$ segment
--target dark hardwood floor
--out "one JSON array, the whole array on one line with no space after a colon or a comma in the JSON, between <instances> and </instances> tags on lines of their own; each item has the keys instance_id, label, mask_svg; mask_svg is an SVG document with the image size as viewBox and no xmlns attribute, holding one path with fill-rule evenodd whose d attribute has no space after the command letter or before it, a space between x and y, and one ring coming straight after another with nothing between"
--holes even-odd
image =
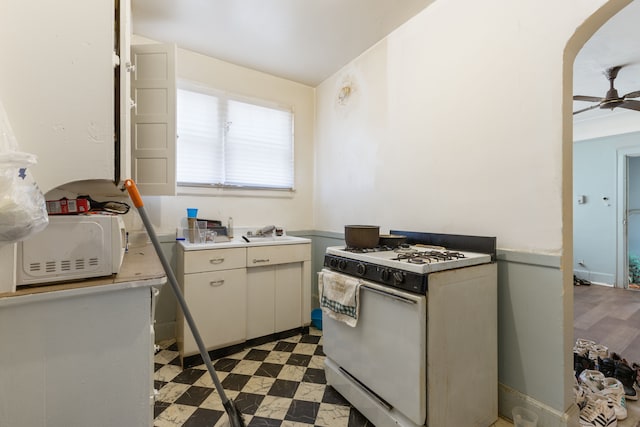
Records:
<instances>
[{"instance_id":1,"label":"dark hardwood floor","mask_svg":"<svg viewBox=\"0 0 640 427\"><path fill-rule=\"evenodd\" d=\"M610 352L617 352L631 364L633 362L640 363L640 290L627 290L597 285L588 286L574 286L574 341L578 338L589 339L608 347Z\"/></svg>"}]
</instances>

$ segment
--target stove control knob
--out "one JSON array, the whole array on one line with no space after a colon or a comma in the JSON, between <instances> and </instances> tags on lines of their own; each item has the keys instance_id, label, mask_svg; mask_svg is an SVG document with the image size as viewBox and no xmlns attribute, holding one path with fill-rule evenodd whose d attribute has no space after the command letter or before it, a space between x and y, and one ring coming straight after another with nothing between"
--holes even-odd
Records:
<instances>
[{"instance_id":1,"label":"stove control knob","mask_svg":"<svg viewBox=\"0 0 640 427\"><path fill-rule=\"evenodd\" d=\"M391 275L391 271L387 269L382 269L380 274L380 278L385 282L389 280Z\"/></svg>"},{"instance_id":2,"label":"stove control knob","mask_svg":"<svg viewBox=\"0 0 640 427\"><path fill-rule=\"evenodd\" d=\"M329 261L329 266L333 268L336 268L338 265L338 260L334 258L331 258Z\"/></svg>"},{"instance_id":3,"label":"stove control knob","mask_svg":"<svg viewBox=\"0 0 640 427\"><path fill-rule=\"evenodd\" d=\"M362 276L365 274L366 270L366 265L363 263L359 263L356 268L356 273L361 276Z\"/></svg>"},{"instance_id":4,"label":"stove control knob","mask_svg":"<svg viewBox=\"0 0 640 427\"><path fill-rule=\"evenodd\" d=\"M402 272L395 272L394 271L393 276L394 283L399 284L404 282L404 276Z\"/></svg>"},{"instance_id":5,"label":"stove control knob","mask_svg":"<svg viewBox=\"0 0 640 427\"><path fill-rule=\"evenodd\" d=\"M345 260L340 260L338 264L338 268L341 270L345 270L347 266L347 261Z\"/></svg>"}]
</instances>

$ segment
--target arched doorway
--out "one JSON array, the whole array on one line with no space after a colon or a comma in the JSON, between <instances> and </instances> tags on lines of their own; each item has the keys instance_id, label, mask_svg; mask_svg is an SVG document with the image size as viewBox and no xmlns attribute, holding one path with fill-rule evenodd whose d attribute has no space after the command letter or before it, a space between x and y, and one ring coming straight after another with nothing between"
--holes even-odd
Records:
<instances>
[{"instance_id":1,"label":"arched doorway","mask_svg":"<svg viewBox=\"0 0 640 427\"><path fill-rule=\"evenodd\" d=\"M587 283L620 284L624 278L620 268L626 257L621 258L618 250L620 243L620 208L624 195L620 191L620 147L629 147L629 137L611 141L611 135L620 135L632 131L624 118L633 116L634 112L620 109L615 112L595 108L571 116L572 137L570 142L571 148L573 191L571 199L568 204L565 196L565 220L566 209L570 203L573 235L571 241L572 272ZM609 2L587 20L567 46L565 67L571 66L573 95L599 94L603 98L610 84L604 74L607 69L620 65L627 75L638 74L633 68L640 70L640 62L632 60L635 54L640 60L640 49L629 47L626 43L637 45L637 38L625 33L623 21L631 20L633 16L640 16L640 9L636 3L622 2ZM620 354L620 348L627 348L623 342L632 334L620 333L622 328L613 326L616 322L613 318L625 309L614 304L615 295L607 301L602 298L604 287L595 286L591 293L588 287L573 288L574 319L573 338L590 338L601 344L609 345ZM621 425L635 425L640 419L640 410L633 405L629 405L629 418ZM620 78L615 84L621 95L631 92L627 87L638 85L633 80L623 83ZM589 102L582 105L567 98L574 112L589 107ZM598 305L600 314L592 313L588 308ZM615 336L627 335L616 341Z\"/></svg>"}]
</instances>

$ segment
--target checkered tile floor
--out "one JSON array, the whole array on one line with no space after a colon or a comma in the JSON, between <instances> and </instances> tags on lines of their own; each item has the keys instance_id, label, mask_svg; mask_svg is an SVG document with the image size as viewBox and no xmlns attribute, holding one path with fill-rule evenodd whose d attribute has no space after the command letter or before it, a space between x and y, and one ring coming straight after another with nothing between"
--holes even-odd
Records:
<instances>
[{"instance_id":1,"label":"checkered tile floor","mask_svg":"<svg viewBox=\"0 0 640 427\"><path fill-rule=\"evenodd\" d=\"M246 349L242 352L213 361L220 380L228 397L233 400L242 414L247 427L263 426L300 427L316 426L335 427L374 427L371 423L330 386L326 385L323 364L324 360L321 331L311 327L308 333ZM155 354L155 387L159 392L155 406L155 427L183 426L188 427L221 427L227 420L219 397L205 365L182 370L175 342L161 343L161 350Z\"/></svg>"}]
</instances>

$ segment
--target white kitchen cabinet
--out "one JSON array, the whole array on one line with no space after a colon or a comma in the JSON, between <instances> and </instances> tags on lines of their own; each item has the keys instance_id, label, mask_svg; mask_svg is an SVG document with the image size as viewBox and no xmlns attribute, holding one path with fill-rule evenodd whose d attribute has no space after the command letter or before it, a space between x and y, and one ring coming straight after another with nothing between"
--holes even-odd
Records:
<instances>
[{"instance_id":1,"label":"white kitchen cabinet","mask_svg":"<svg viewBox=\"0 0 640 427\"><path fill-rule=\"evenodd\" d=\"M245 248L210 249L195 251L185 251L179 244L178 250L177 278L180 283L183 294L207 350L213 350L246 341L246 296L247 288ZM197 345L180 309L177 315L177 341L180 354L182 358L200 353Z\"/></svg>"},{"instance_id":2,"label":"white kitchen cabinet","mask_svg":"<svg viewBox=\"0 0 640 427\"><path fill-rule=\"evenodd\" d=\"M309 300L308 293L304 291L308 286L307 276L311 255L310 244L263 246L247 247L247 339L252 339L301 327L305 324L304 310L309 310L305 298Z\"/></svg>"},{"instance_id":3,"label":"white kitchen cabinet","mask_svg":"<svg viewBox=\"0 0 640 427\"><path fill-rule=\"evenodd\" d=\"M31 171L43 193L66 183L83 180L100 180L115 181L129 177L129 143L128 139L129 113L128 72L130 17L130 0L63 0L33 3L20 0L3 0L0 15L0 51L3 55L0 70L0 96L19 145L19 150L37 155L38 163Z\"/></svg>"},{"instance_id":4,"label":"white kitchen cabinet","mask_svg":"<svg viewBox=\"0 0 640 427\"><path fill-rule=\"evenodd\" d=\"M309 239L301 239L294 244L251 245L246 243L230 242L226 247L212 248L207 245L178 244L177 277L194 320L207 350L213 350L243 343L250 339L265 337L310 325L311 245ZM177 320L177 341L181 359L198 353L198 349L182 313L178 309Z\"/></svg>"},{"instance_id":5,"label":"white kitchen cabinet","mask_svg":"<svg viewBox=\"0 0 640 427\"><path fill-rule=\"evenodd\" d=\"M20 289L16 292L0 294L0 342L4 343L0 356L0 426L97 427L132 426L151 427L154 419L153 366L154 345L153 318L157 289L167 281L163 270L151 246L126 253L119 275L114 276Z\"/></svg>"}]
</instances>

